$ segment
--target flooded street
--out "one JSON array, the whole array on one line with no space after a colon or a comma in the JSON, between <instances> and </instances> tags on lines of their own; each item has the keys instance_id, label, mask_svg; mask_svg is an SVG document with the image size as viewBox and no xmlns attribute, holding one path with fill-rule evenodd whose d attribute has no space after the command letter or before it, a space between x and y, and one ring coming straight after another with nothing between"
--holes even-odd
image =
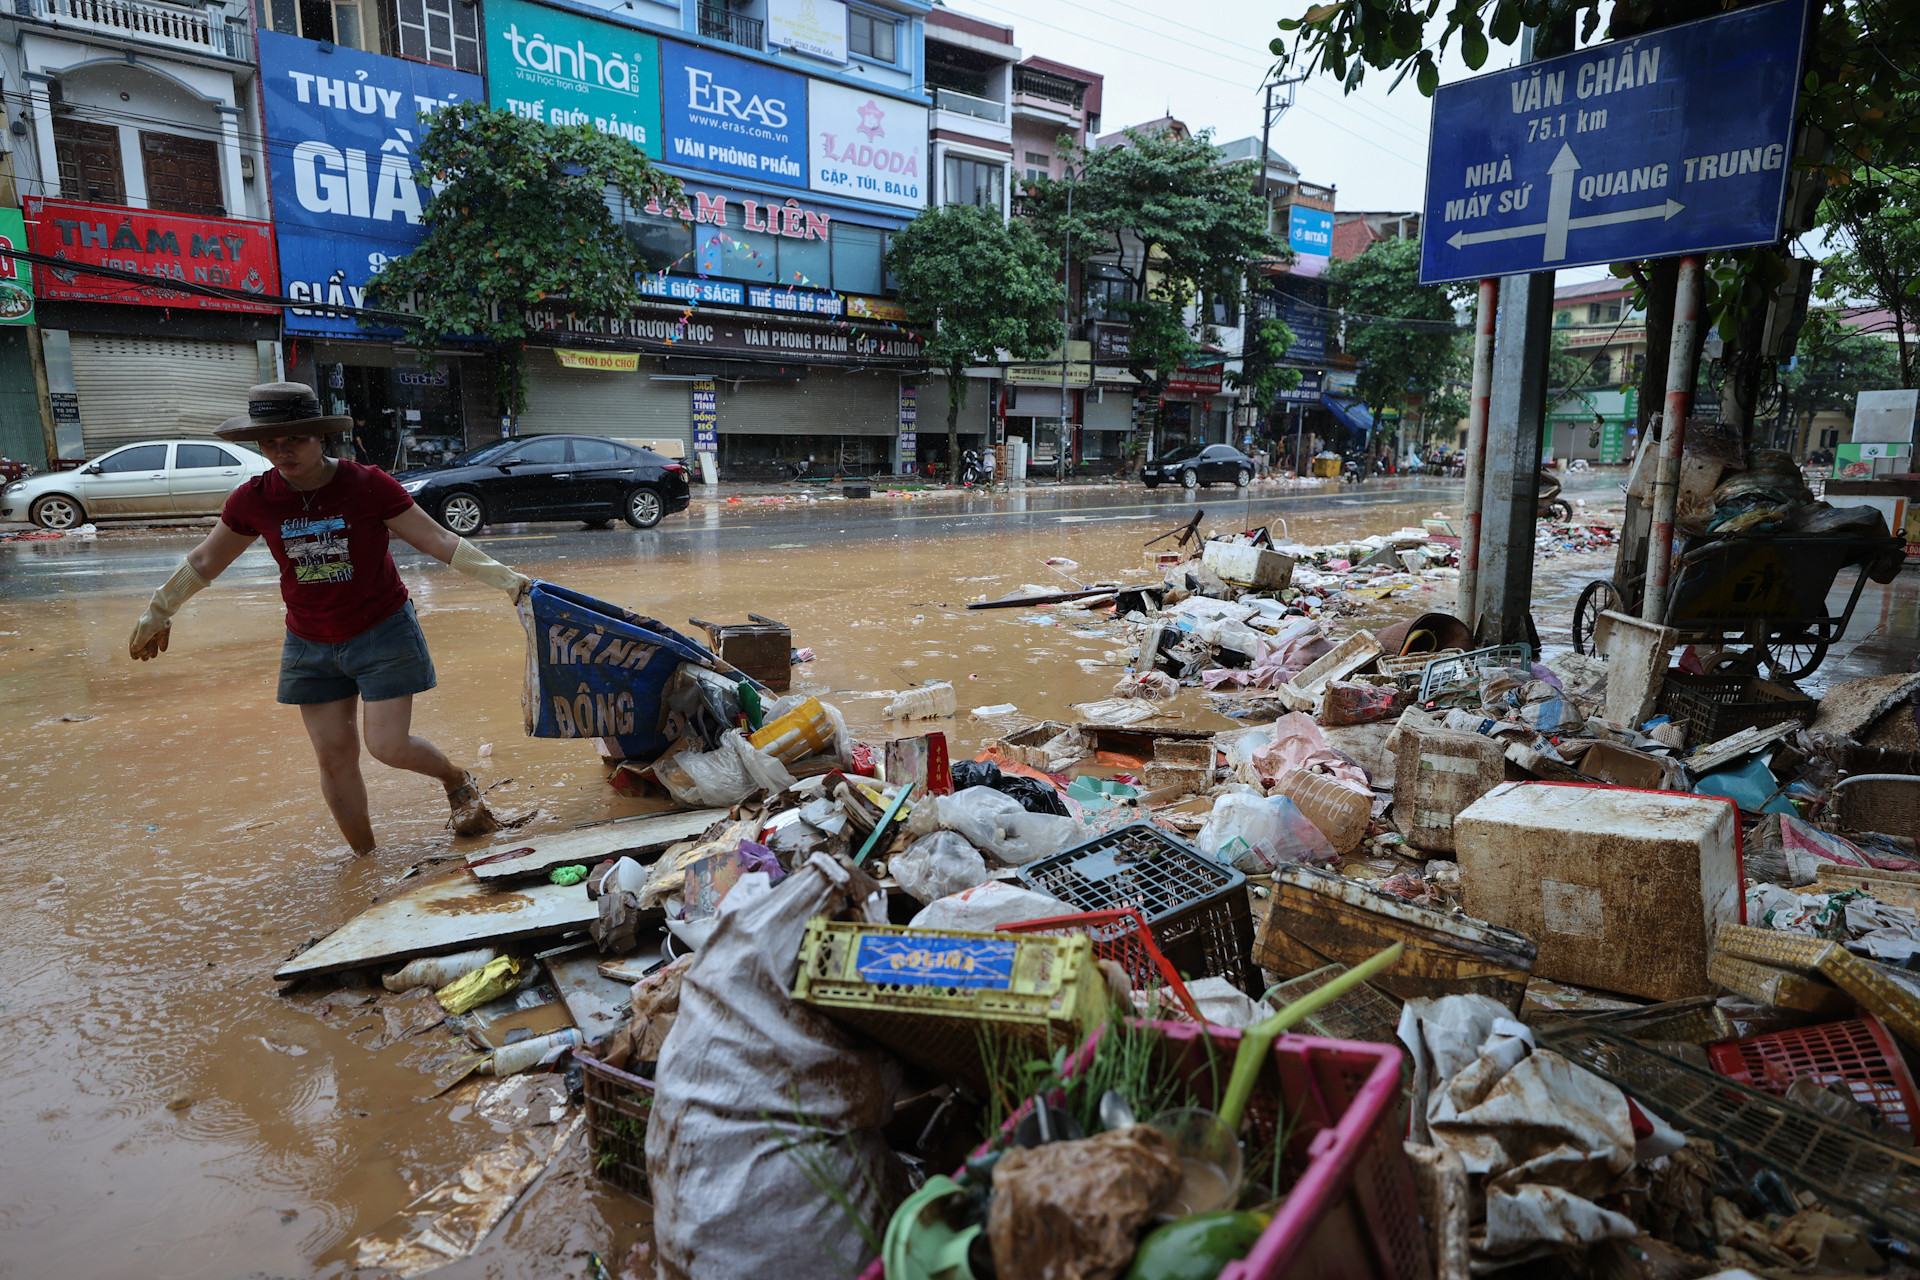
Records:
<instances>
[{"instance_id":1,"label":"flooded street","mask_svg":"<svg viewBox=\"0 0 1920 1280\"><path fill-rule=\"evenodd\" d=\"M0 1064L12 1088L0 1124L0 1276L123 1278L349 1275L353 1243L509 1130L475 1105L473 1084L433 1100L425 1046L348 1000L281 996L268 974L295 949L392 891L407 869L471 844L444 831L445 805L432 781L364 762L380 850L351 859L321 802L312 755L295 712L273 702L283 610L263 552L251 552L175 621L170 651L149 665L128 661L125 638L144 597L195 540L191 531L0 546L0 788L8 815L0 836L0 923L9 961L0 1006ZM522 570L684 627L689 617L740 621L748 610L784 621L818 660L795 668L794 688L840 705L855 736L884 740L883 693L923 679L952 679L962 713L944 727L957 761L1015 722L970 719L971 707L1013 702L1020 721L1069 717L1069 704L1107 697L1120 671L1104 660L1127 642L1123 627L1098 614L1020 609L967 613L964 603L1038 583L1068 585L1042 563L1049 555L1078 561L1078 580L1144 578L1141 544L1192 510L1119 489L1075 515L999 520L984 499L970 528L929 501L911 505L919 527L878 515L868 537L838 534L856 507L696 508L647 535L587 534L559 525L483 540L486 550ZM539 811L522 832L535 835L647 808L614 795L586 742L526 739L521 729L524 638L511 610L489 589L410 553L400 560L438 669L439 688L415 700L415 729L475 771L502 812ZM639 1202L599 1188L575 1157L563 1159L481 1250L440 1276L584 1276L589 1248L613 1265L646 1227ZM1387 532L1456 503L1436 488L1252 504L1255 524L1285 513L1292 537L1310 543ZM1539 622L1546 644L1564 643L1566 612L1583 581L1610 568L1610 551L1541 565ZM1866 597L1850 641L1914 625L1910 583ZM1450 582L1372 608L1359 625L1451 606ZM1184 728L1232 727L1187 689L1176 704ZM1226 527L1239 504L1214 491L1206 527Z\"/></svg>"}]
</instances>

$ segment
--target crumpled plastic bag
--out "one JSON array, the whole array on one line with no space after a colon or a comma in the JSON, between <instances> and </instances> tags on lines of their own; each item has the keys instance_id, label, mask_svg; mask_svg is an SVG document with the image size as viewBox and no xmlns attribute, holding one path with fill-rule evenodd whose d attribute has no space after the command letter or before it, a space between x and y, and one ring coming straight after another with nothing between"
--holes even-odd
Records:
<instances>
[{"instance_id":1,"label":"crumpled plastic bag","mask_svg":"<svg viewBox=\"0 0 1920 1280\"><path fill-rule=\"evenodd\" d=\"M1052 896L1029 890L1007 881L990 879L979 886L933 901L909 921L912 928L983 932L991 932L1001 925L1077 914L1077 908Z\"/></svg>"},{"instance_id":2,"label":"crumpled plastic bag","mask_svg":"<svg viewBox=\"0 0 1920 1280\"><path fill-rule=\"evenodd\" d=\"M1137 698L1163 702L1170 701L1176 697L1179 691L1179 683L1171 676L1156 669L1142 673L1125 675L1113 686L1112 695L1117 698Z\"/></svg>"},{"instance_id":3,"label":"crumpled plastic bag","mask_svg":"<svg viewBox=\"0 0 1920 1280\"><path fill-rule=\"evenodd\" d=\"M1388 686L1346 681L1332 681L1327 684L1318 722L1327 727L1343 727L1393 719L1402 708L1398 689Z\"/></svg>"},{"instance_id":4,"label":"crumpled plastic bag","mask_svg":"<svg viewBox=\"0 0 1920 1280\"><path fill-rule=\"evenodd\" d=\"M1179 1161L1170 1138L1145 1125L1135 1125L1086 1138L1010 1150L995 1164L987 1230L997 1276L1004 1280L1117 1280L1134 1257L1137 1230L1148 1221L1157 1202L1180 1182Z\"/></svg>"},{"instance_id":5,"label":"crumpled plastic bag","mask_svg":"<svg viewBox=\"0 0 1920 1280\"><path fill-rule=\"evenodd\" d=\"M930 796L915 805L906 825L909 834L918 837L943 829L957 832L977 849L1010 866L1019 866L1058 852L1091 838L1091 832L1070 818L1028 812L1019 801L999 791L984 787L973 787L949 796Z\"/></svg>"},{"instance_id":6,"label":"crumpled plastic bag","mask_svg":"<svg viewBox=\"0 0 1920 1280\"><path fill-rule=\"evenodd\" d=\"M961 761L950 767L952 792L983 786L993 788L1018 800L1029 812L1068 816L1068 810L1053 782L1019 772L1008 772L992 761Z\"/></svg>"},{"instance_id":7,"label":"crumpled plastic bag","mask_svg":"<svg viewBox=\"0 0 1920 1280\"><path fill-rule=\"evenodd\" d=\"M1196 846L1205 857L1228 864L1247 874L1263 874L1293 863L1330 863L1339 858L1328 838L1285 795L1268 798L1242 793L1220 795L1197 837Z\"/></svg>"},{"instance_id":8,"label":"crumpled plastic bag","mask_svg":"<svg viewBox=\"0 0 1920 1280\"><path fill-rule=\"evenodd\" d=\"M1280 777L1296 769L1308 769L1319 764L1338 782L1360 792L1370 793L1370 785L1364 771L1347 757L1333 749L1311 716L1303 712L1293 712L1278 718L1270 727L1271 740L1252 754L1250 765L1260 782L1269 787Z\"/></svg>"},{"instance_id":9,"label":"crumpled plastic bag","mask_svg":"<svg viewBox=\"0 0 1920 1280\"><path fill-rule=\"evenodd\" d=\"M776 792L794 784L794 777L779 760L753 747L738 730L723 733L719 746L708 752L685 751L655 765L655 775L680 804L699 807L730 807L758 791Z\"/></svg>"},{"instance_id":10,"label":"crumpled plastic bag","mask_svg":"<svg viewBox=\"0 0 1920 1280\"><path fill-rule=\"evenodd\" d=\"M907 894L923 905L982 884L988 879L988 871L981 853L962 836L950 830L939 830L917 839L904 851L888 860L888 867L893 877Z\"/></svg>"},{"instance_id":11,"label":"crumpled plastic bag","mask_svg":"<svg viewBox=\"0 0 1920 1280\"><path fill-rule=\"evenodd\" d=\"M747 874L724 900L713 935L694 957L682 980L678 1018L660 1053L646 1147L659 1280L731 1280L744 1276L777 1276L784 1280L842 1280L872 1258L857 1228L808 1175L828 1177L857 1215L879 1234L908 1189L906 1170L882 1137L902 1072L892 1055L790 998L801 942L811 917L849 912L876 924L885 920L884 898L872 880L850 864L816 854L774 889L762 873Z\"/></svg>"},{"instance_id":12,"label":"crumpled plastic bag","mask_svg":"<svg viewBox=\"0 0 1920 1280\"><path fill-rule=\"evenodd\" d=\"M1606 1238L1632 1238L1639 1230L1630 1219L1593 1202L1622 1187L1638 1156L1627 1098L1619 1089L1557 1054L1533 1047L1532 1032L1490 997L1467 995L1406 1001L1398 1032L1414 1060L1414 1140L1453 1151L1483 1184L1487 1221L1473 1236L1475 1259L1513 1261L1554 1247L1583 1248Z\"/></svg>"}]
</instances>

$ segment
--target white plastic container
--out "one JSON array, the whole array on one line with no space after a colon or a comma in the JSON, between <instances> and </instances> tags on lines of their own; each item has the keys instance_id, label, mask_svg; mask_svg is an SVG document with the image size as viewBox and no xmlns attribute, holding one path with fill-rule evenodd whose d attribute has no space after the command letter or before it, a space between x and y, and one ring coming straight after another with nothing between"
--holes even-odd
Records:
<instances>
[{"instance_id":1,"label":"white plastic container","mask_svg":"<svg viewBox=\"0 0 1920 1280\"><path fill-rule=\"evenodd\" d=\"M542 1036L532 1037L494 1051L483 1068L483 1072L499 1076L510 1076L529 1069L539 1064L549 1054L564 1048L577 1048L585 1045L585 1034L577 1028L566 1028Z\"/></svg>"},{"instance_id":2,"label":"white plastic container","mask_svg":"<svg viewBox=\"0 0 1920 1280\"><path fill-rule=\"evenodd\" d=\"M499 954L495 948L488 947L448 955L424 957L413 960L397 971L382 977L382 985L391 992L405 992L421 985L439 989L497 958Z\"/></svg>"},{"instance_id":3,"label":"white plastic container","mask_svg":"<svg viewBox=\"0 0 1920 1280\"><path fill-rule=\"evenodd\" d=\"M889 719L899 718L910 719L929 718L955 715L957 708L956 693L951 683L940 683L902 691L883 709L883 717Z\"/></svg>"}]
</instances>

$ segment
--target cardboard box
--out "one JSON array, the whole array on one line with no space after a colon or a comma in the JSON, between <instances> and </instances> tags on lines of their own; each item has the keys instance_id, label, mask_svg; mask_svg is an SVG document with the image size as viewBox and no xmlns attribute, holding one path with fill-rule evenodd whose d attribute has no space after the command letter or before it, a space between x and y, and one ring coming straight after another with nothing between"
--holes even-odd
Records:
<instances>
[{"instance_id":1,"label":"cardboard box","mask_svg":"<svg viewBox=\"0 0 1920 1280\"><path fill-rule=\"evenodd\" d=\"M1649 790L1663 789L1669 776L1668 763L1657 757L1608 741L1596 740L1591 742L1573 763L1580 772L1601 781L1619 786Z\"/></svg>"},{"instance_id":2,"label":"cardboard box","mask_svg":"<svg viewBox=\"0 0 1920 1280\"><path fill-rule=\"evenodd\" d=\"M1711 993L1708 966L1719 927L1740 921L1743 890L1737 809L1729 800L1676 793L1544 783L1508 783L1494 789L1458 816L1453 829L1462 882L1462 906L1468 914L1528 935L1539 945L1533 972L1545 978L1662 1001Z\"/></svg>"}]
</instances>

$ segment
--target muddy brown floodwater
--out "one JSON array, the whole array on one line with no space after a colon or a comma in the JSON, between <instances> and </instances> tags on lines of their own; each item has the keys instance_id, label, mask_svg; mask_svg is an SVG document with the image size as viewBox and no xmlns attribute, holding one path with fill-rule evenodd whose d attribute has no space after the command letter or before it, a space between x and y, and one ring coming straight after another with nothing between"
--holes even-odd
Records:
<instances>
[{"instance_id":1,"label":"muddy brown floodwater","mask_svg":"<svg viewBox=\"0 0 1920 1280\"><path fill-rule=\"evenodd\" d=\"M365 762L381 849L350 859L324 809L297 714L272 700L283 613L273 585L223 583L202 594L176 620L170 652L147 666L128 661L124 642L141 601L129 595L76 595L0 607L0 930L7 956L0 996L0 1071L9 1095L0 1119L0 1276L122 1278L351 1275L352 1243L502 1137L466 1090L438 1099L405 1043L386 1044L392 1023L346 1002L282 996L268 974L292 951L391 891L408 867L468 845L444 831L445 806L433 782ZM725 551L635 551L631 558L545 563L496 547L526 570L668 621L742 619L747 609L786 621L819 660L795 669L795 688L837 702L856 735L885 737L878 692L933 677L954 680L962 715L944 723L958 759L997 729L967 717L969 708L1011 701L1023 719L1062 715L1071 703L1107 696L1119 671L1091 664L1124 644L1123 627L1083 612L1020 610L965 612L964 602L1058 579L1040 561L1051 554L1079 561L1081 578L1141 577L1140 543L1156 525L1015 526L989 536L834 543ZM441 684L416 701L416 729L475 770L507 812L538 808L528 834L638 811L613 794L588 744L522 736L523 633L499 595L437 566L407 571ZM647 1227L638 1202L598 1187L569 1155L475 1254L439 1276L583 1276L590 1248L614 1266ZM1292 521L1292 536L1312 543L1388 531L1431 512L1413 503ZM1190 691L1176 705L1189 727L1230 727ZM1396 615L1450 604L1450 583L1390 610ZM782 518L748 511L728 521Z\"/></svg>"}]
</instances>

